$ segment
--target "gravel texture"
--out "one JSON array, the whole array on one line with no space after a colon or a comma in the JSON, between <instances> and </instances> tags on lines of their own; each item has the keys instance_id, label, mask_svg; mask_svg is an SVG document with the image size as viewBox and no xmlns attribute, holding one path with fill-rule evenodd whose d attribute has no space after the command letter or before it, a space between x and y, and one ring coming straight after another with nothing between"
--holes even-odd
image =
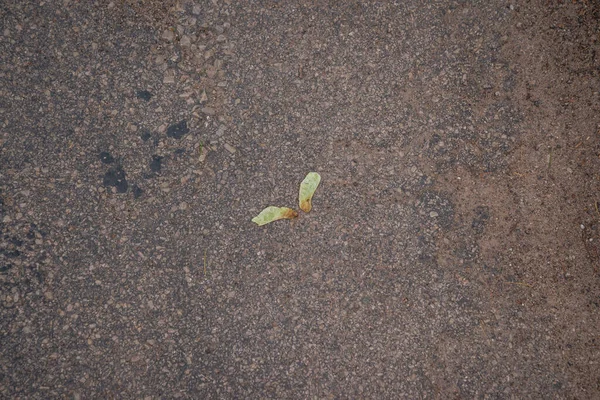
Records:
<instances>
[{"instance_id":1,"label":"gravel texture","mask_svg":"<svg viewBox=\"0 0 600 400\"><path fill-rule=\"evenodd\" d=\"M600 7L595 1L247 1L7 1L0 8L0 397L14 399L175 398L372 399L421 398L458 399L600 398L600 325ZM309 170L323 176L310 213L258 227L250 220L268 205L298 208L298 186Z\"/></svg>"}]
</instances>

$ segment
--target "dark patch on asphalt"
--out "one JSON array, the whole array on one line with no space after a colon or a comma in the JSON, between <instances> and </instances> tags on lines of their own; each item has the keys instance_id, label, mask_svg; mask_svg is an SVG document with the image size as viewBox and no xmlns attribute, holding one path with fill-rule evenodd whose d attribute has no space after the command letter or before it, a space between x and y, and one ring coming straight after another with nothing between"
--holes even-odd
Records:
<instances>
[{"instance_id":1,"label":"dark patch on asphalt","mask_svg":"<svg viewBox=\"0 0 600 400\"><path fill-rule=\"evenodd\" d=\"M110 164L114 162L114 158L110 153L106 152L102 152L99 154L99 158L102 163L106 164Z\"/></svg>"},{"instance_id":2,"label":"dark patch on asphalt","mask_svg":"<svg viewBox=\"0 0 600 400\"><path fill-rule=\"evenodd\" d=\"M153 155L152 157L152 161L150 163L150 168L152 172L159 173L161 172L162 161L163 157L157 155Z\"/></svg>"},{"instance_id":3,"label":"dark patch on asphalt","mask_svg":"<svg viewBox=\"0 0 600 400\"><path fill-rule=\"evenodd\" d=\"M136 96L136 97L145 101L149 101L153 95L152 94L152 93L146 90L140 90L142 91L137 91Z\"/></svg>"},{"instance_id":4,"label":"dark patch on asphalt","mask_svg":"<svg viewBox=\"0 0 600 400\"><path fill-rule=\"evenodd\" d=\"M136 184L134 184L132 188L132 192L133 192L134 199L137 199L143 195L143 190Z\"/></svg>"},{"instance_id":5,"label":"dark patch on asphalt","mask_svg":"<svg viewBox=\"0 0 600 400\"><path fill-rule=\"evenodd\" d=\"M16 258L20 256L21 254L21 252L17 250L8 251L3 249L0 249L0 254L4 254L6 257L11 258Z\"/></svg>"},{"instance_id":6,"label":"dark patch on asphalt","mask_svg":"<svg viewBox=\"0 0 600 400\"><path fill-rule=\"evenodd\" d=\"M489 273L495 276L499 275L503 272L502 271L501 269L494 266L491 266L485 263L484 263L482 268L484 272Z\"/></svg>"},{"instance_id":7,"label":"dark patch on asphalt","mask_svg":"<svg viewBox=\"0 0 600 400\"><path fill-rule=\"evenodd\" d=\"M152 135L151 134L148 130L143 130L140 136L141 139L145 142L149 140L150 139Z\"/></svg>"},{"instance_id":8,"label":"dark patch on asphalt","mask_svg":"<svg viewBox=\"0 0 600 400\"><path fill-rule=\"evenodd\" d=\"M425 191L421 197L419 203L419 208L424 211L425 215L441 227L447 229L451 227L454 221L454 205L448 197L440 193L433 191Z\"/></svg>"},{"instance_id":9,"label":"dark patch on asphalt","mask_svg":"<svg viewBox=\"0 0 600 400\"><path fill-rule=\"evenodd\" d=\"M167 132L167 136L170 137L177 139L181 139L185 134L189 133L189 129L187 125L187 121L184 119L179 122L168 127Z\"/></svg>"},{"instance_id":10,"label":"dark patch on asphalt","mask_svg":"<svg viewBox=\"0 0 600 400\"><path fill-rule=\"evenodd\" d=\"M475 216L472 222L471 226L476 234L481 234L484 230L487 223L490 217L489 212L489 208L486 206L479 206L475 208Z\"/></svg>"},{"instance_id":11,"label":"dark patch on asphalt","mask_svg":"<svg viewBox=\"0 0 600 400\"><path fill-rule=\"evenodd\" d=\"M3 273L9 271L13 266L12 264L8 264L6 265L5 265L1 267L0 268L0 273Z\"/></svg>"},{"instance_id":12,"label":"dark patch on asphalt","mask_svg":"<svg viewBox=\"0 0 600 400\"><path fill-rule=\"evenodd\" d=\"M477 243L471 241L469 237L460 238L462 243L457 243L454 252L455 257L462 260L464 266L469 266L478 259L480 251Z\"/></svg>"},{"instance_id":13,"label":"dark patch on asphalt","mask_svg":"<svg viewBox=\"0 0 600 400\"><path fill-rule=\"evenodd\" d=\"M121 165L116 167L112 168L105 173L103 180L103 185L106 187L115 187L118 193L123 193L127 192L128 184L126 178L126 174Z\"/></svg>"},{"instance_id":14,"label":"dark patch on asphalt","mask_svg":"<svg viewBox=\"0 0 600 400\"><path fill-rule=\"evenodd\" d=\"M37 230L37 226L35 224L31 223L29 227L29 229L26 235L26 238L30 240L34 239L35 237L35 230Z\"/></svg>"}]
</instances>

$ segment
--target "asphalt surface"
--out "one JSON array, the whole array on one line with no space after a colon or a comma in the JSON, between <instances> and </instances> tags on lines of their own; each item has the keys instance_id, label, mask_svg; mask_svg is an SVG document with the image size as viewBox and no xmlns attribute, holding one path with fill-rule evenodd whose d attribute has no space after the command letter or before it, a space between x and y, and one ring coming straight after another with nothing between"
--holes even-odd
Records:
<instances>
[{"instance_id":1,"label":"asphalt surface","mask_svg":"<svg viewBox=\"0 0 600 400\"><path fill-rule=\"evenodd\" d=\"M600 399L600 184L600 5L592 1L297 1L93 2L69 0L54 2L7 0L0 5L0 397L9 399L192 398L275 398ZM323 176L310 212L259 227L250 221L266 206L298 207L298 185L310 170Z\"/></svg>"}]
</instances>

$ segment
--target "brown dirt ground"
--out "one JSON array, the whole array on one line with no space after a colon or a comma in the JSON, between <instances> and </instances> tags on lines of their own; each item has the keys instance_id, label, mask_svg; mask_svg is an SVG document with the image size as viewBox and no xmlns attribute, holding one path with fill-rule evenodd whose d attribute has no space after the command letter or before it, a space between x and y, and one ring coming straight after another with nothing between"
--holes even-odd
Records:
<instances>
[{"instance_id":1,"label":"brown dirt ground","mask_svg":"<svg viewBox=\"0 0 600 400\"><path fill-rule=\"evenodd\" d=\"M538 321L553 321L548 335L561 337L559 344L554 348L556 361L581 391L573 393L573 397L586 398L600 389L598 341L600 290L598 283L600 268L600 186L600 141L598 76L600 64L597 54L600 37L599 24L600 10L589 2L522 2L518 7L518 22L509 33L502 50L503 57L517 66L520 77L511 96L524 114L523 133L509 155L508 168L501 174L462 168L442 175L442 190L452 193L456 200L457 214L466 219L475 218L475 207L483 203L489 205L489 213L493 215L478 243L484 265L499 272L493 276L478 268L467 268L461 279L483 282L490 300L488 313L492 322L497 310L517 306L525 319L534 324ZM464 262L455 253L456 236L438 253L440 263Z\"/></svg>"}]
</instances>

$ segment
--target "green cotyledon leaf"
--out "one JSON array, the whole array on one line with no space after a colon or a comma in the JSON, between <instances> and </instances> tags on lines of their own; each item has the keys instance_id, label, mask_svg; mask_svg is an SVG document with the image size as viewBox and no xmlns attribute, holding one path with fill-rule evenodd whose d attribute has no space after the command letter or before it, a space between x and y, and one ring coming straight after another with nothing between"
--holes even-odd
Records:
<instances>
[{"instance_id":1,"label":"green cotyledon leaf","mask_svg":"<svg viewBox=\"0 0 600 400\"><path fill-rule=\"evenodd\" d=\"M312 208L312 204L311 200L320 182L321 177L318 173L314 172L310 172L301 183L299 193L299 207L305 212L310 212Z\"/></svg>"},{"instance_id":2,"label":"green cotyledon leaf","mask_svg":"<svg viewBox=\"0 0 600 400\"><path fill-rule=\"evenodd\" d=\"M285 207L280 207L270 206L262 210L260 214L252 219L252 222L254 222L258 225L261 226L280 219L292 219L298 216L297 212L289 208Z\"/></svg>"}]
</instances>

